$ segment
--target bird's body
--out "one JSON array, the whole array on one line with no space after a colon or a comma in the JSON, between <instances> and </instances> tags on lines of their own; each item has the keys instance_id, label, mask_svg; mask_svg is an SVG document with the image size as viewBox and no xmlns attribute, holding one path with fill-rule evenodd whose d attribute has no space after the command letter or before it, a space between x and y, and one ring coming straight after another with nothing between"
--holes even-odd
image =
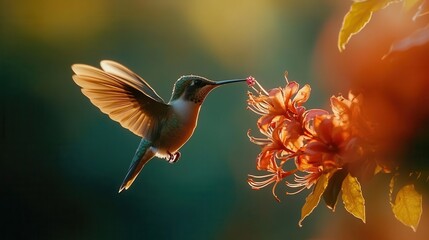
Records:
<instances>
[{"instance_id":1,"label":"bird's body","mask_svg":"<svg viewBox=\"0 0 429 240\"><path fill-rule=\"evenodd\" d=\"M154 157L165 158L171 163L177 161L180 156L179 150L188 140L192 135L197 125L201 105L209 92L216 87L228 83L246 81L245 79L230 80L215 82L199 76L191 75L183 76L176 81L170 101L167 103L152 89L148 83L132 71L116 62L105 60L101 62L101 69L81 64L76 64L72 66L74 72L73 79L82 89L83 94L87 96L93 104L123 126L142 138L133 158L127 174L118 192L129 188L145 164Z\"/></svg>"},{"instance_id":2,"label":"bird's body","mask_svg":"<svg viewBox=\"0 0 429 240\"><path fill-rule=\"evenodd\" d=\"M160 124L164 126L160 130L161 132L154 144L158 148L159 157L168 157L169 153L174 153L178 151L187 141L192 135L197 125L198 118L201 105L192 102L179 99L169 103L170 107L171 105L170 112L164 120L168 124Z\"/></svg>"}]
</instances>

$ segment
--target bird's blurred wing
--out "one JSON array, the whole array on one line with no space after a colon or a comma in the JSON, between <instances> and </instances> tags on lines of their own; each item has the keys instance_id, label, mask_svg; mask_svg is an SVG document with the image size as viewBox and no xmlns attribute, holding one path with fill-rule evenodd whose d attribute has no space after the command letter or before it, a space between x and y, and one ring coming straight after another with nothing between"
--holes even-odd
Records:
<instances>
[{"instance_id":1,"label":"bird's blurred wing","mask_svg":"<svg viewBox=\"0 0 429 240\"><path fill-rule=\"evenodd\" d=\"M163 100L159 97L155 97L147 93L143 88L150 88L147 83L139 81L138 78L132 78L130 74L118 68L113 68L106 67L109 71L99 69L88 65L80 64L75 64L71 66L74 72L73 79L81 88L82 93L89 98L92 103L96 106L104 113L108 114L110 118L120 123L123 127L128 129L135 134L143 138L151 136L153 129L157 128L159 116L163 116L169 109L169 105L165 104ZM111 66L110 61L102 64L106 66ZM135 74L127 70L136 76Z\"/></svg>"}]
</instances>

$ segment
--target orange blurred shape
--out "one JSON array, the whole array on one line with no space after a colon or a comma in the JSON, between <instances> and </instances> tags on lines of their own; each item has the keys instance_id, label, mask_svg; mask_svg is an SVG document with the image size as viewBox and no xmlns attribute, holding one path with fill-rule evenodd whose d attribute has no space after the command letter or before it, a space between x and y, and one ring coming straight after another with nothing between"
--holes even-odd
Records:
<instances>
[{"instance_id":1,"label":"orange blurred shape","mask_svg":"<svg viewBox=\"0 0 429 240\"><path fill-rule=\"evenodd\" d=\"M336 42L342 18L346 11L337 14L325 26L320 37L316 50L315 65L318 78L331 94L347 93L349 89L363 94L365 114L375 123L375 139L386 151L398 149L417 133L429 116L429 43L414 47L402 52L394 52L383 58L389 51L391 44L404 38L423 26L421 22L413 22L410 16L406 15L401 9L401 4L393 4L393 5L376 13L366 27L351 39L345 51L341 53L337 50Z\"/></svg>"}]
</instances>

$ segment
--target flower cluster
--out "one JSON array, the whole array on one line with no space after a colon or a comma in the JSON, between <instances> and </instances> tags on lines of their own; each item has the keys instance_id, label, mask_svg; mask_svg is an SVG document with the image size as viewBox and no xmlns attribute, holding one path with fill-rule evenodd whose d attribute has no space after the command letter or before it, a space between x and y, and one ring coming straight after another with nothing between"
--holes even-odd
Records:
<instances>
[{"instance_id":1,"label":"flower cluster","mask_svg":"<svg viewBox=\"0 0 429 240\"><path fill-rule=\"evenodd\" d=\"M273 192L274 197L279 200L275 192L276 185L286 177L294 174L294 182L286 182L287 186L294 188L298 188L298 192L315 184L322 174L342 169L355 164L368 149L364 145L370 146L365 138L369 134L362 134L372 130L367 121L362 117L360 105L362 99L351 94L346 98L334 95L331 99L332 113L321 109L306 109L304 105L310 95L310 85L305 85L301 89L296 81L289 82L285 76L287 84L284 88L275 88L267 91L256 82L259 89L252 86L253 92L248 92L248 108L257 114L261 116L257 122L258 130L265 136L260 138L249 135L250 141L262 147L261 152L257 158L257 170L268 171L269 174L260 176L250 175L248 181L252 188L259 189L274 183ZM286 170L283 166L288 161L294 161L295 168Z\"/></svg>"},{"instance_id":2,"label":"flower cluster","mask_svg":"<svg viewBox=\"0 0 429 240\"><path fill-rule=\"evenodd\" d=\"M365 222L365 205L360 183L380 172L388 173L392 171L395 166L389 166L381 155L382 147L378 145L377 123L366 116L364 98L362 94L349 93L347 97L339 95L330 97L331 111L319 109L307 109L304 105L309 98L311 89L309 85L304 85L301 89L296 81L289 81L285 75L286 86L272 89L267 91L253 78L249 77L248 83L252 90L248 92L248 109L259 115L257 126L263 137L254 137L249 130L248 135L250 141L260 146L261 151L257 158L256 169L267 173L260 175L249 175L248 182L251 187L257 190L273 184L272 191L274 198L279 201L276 191L277 185L283 181L288 188L294 189L286 194L294 194L314 186L313 190L308 197L302 211L301 222L317 206L322 196L330 209L335 209L338 195L342 192L342 198L346 209L352 214Z\"/></svg>"}]
</instances>

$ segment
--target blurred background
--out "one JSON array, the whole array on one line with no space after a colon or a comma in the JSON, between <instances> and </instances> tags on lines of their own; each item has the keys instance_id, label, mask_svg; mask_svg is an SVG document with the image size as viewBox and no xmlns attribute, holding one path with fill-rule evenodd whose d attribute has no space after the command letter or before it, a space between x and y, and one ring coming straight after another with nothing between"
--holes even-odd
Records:
<instances>
[{"instance_id":1,"label":"blurred background","mask_svg":"<svg viewBox=\"0 0 429 240\"><path fill-rule=\"evenodd\" d=\"M255 1L145 0L122 1L108 0L30 0L14 1L0 0L0 163L0 208L1 212L0 238L5 239L278 239L320 239L331 231L330 223L364 225L340 208L334 215L320 205L299 229L298 222L306 193L286 198L284 186L278 186L278 194L282 202L276 203L269 188L258 191L251 190L246 181L248 173L256 173L255 159L260 149L249 142L246 133L249 128L256 134L256 115L246 109L247 86L239 84L217 89L210 94L203 106L195 134L181 150L182 156L179 162L173 165L161 160L152 160L143 170L131 189L121 194L117 193L140 139L100 112L80 91L71 78L72 72L70 66L76 62L98 66L100 60L109 59L122 63L147 80L165 100L169 99L174 82L180 75L195 74L217 80L255 76L267 89L284 85L283 72L288 70L290 80L296 80L302 85L309 83L313 90L308 107L326 108L328 97L342 89L328 87L314 69L321 69L320 61L330 61L315 53L324 53L319 38L326 25L338 32L350 2L333 1L259 0ZM326 45L336 51L336 31ZM368 225L380 221L368 214ZM398 222L392 225L413 233Z\"/></svg>"}]
</instances>

